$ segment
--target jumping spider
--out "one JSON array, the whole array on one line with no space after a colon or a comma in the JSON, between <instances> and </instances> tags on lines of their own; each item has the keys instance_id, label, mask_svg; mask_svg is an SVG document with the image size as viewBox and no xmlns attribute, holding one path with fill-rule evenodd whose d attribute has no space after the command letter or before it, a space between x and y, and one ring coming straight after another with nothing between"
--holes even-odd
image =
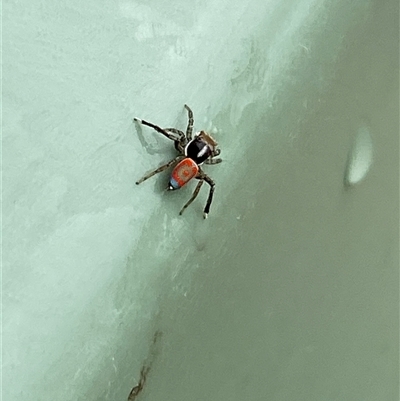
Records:
<instances>
[{"instance_id":1,"label":"jumping spider","mask_svg":"<svg viewBox=\"0 0 400 401\"><path fill-rule=\"evenodd\" d=\"M152 128L174 142L175 149L180 153L174 159L147 174L135 183L138 185L149 178L175 164L174 168L170 176L168 190L176 190L182 187L189 182L193 177L199 181L191 197L179 212L180 216L184 211L196 198L205 180L210 187L208 198L204 210L203 217L207 219L210 208L212 202L215 185L214 181L206 174L205 174L200 166L204 163L207 164L216 164L222 161L220 158L216 158L220 153L217 142L205 131L196 132L192 139L193 124L194 122L192 110L185 104L184 106L188 113L188 122L186 134L175 128L162 128L147 121L136 118L133 120Z\"/></svg>"}]
</instances>

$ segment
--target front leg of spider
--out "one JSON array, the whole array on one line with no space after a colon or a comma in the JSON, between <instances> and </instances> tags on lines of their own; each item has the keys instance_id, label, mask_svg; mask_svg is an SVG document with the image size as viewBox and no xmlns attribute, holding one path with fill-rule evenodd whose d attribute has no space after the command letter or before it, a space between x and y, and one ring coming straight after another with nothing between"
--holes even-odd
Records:
<instances>
[{"instance_id":1,"label":"front leg of spider","mask_svg":"<svg viewBox=\"0 0 400 401\"><path fill-rule=\"evenodd\" d=\"M189 106L185 105L188 115L188 123L185 133L175 128L162 128L154 124L147 121L135 118L135 121L152 128L174 142L174 145L179 154L173 159L156 169L150 172L136 182L136 184L140 184L149 178L173 166L168 185L168 190L176 190L181 188L194 178L198 179L199 181L189 201L184 205L179 214L181 214L196 198L204 181L210 186L209 194L204 210L203 217L207 218L213 198L215 187L215 182L206 174L202 171L201 166L204 163L210 165L219 164L222 160L216 157L221 153L217 143L209 134L204 131L197 132L193 135L193 128L194 122L193 113Z\"/></svg>"},{"instance_id":2,"label":"front leg of spider","mask_svg":"<svg viewBox=\"0 0 400 401\"><path fill-rule=\"evenodd\" d=\"M188 123L186 132L186 136L188 140L188 141L192 140L192 133L193 129L194 121L193 113L189 106L188 106L185 104L184 106L186 109L188 113Z\"/></svg>"}]
</instances>

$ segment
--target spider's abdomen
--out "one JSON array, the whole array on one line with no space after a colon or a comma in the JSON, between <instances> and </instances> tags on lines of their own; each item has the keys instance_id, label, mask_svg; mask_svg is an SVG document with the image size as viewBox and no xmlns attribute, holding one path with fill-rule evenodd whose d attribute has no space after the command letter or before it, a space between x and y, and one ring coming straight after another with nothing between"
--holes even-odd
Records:
<instances>
[{"instance_id":1,"label":"spider's abdomen","mask_svg":"<svg viewBox=\"0 0 400 401\"><path fill-rule=\"evenodd\" d=\"M185 158L180 162L176 165L171 174L169 185L169 189L173 190L181 188L183 186L198 174L199 168L197 164L190 158Z\"/></svg>"}]
</instances>

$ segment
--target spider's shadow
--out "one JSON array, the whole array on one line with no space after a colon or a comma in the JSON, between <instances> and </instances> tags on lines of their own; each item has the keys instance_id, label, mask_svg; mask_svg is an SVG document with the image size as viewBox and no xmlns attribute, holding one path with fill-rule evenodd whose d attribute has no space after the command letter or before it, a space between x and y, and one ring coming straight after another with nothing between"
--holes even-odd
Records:
<instances>
[{"instance_id":1,"label":"spider's shadow","mask_svg":"<svg viewBox=\"0 0 400 401\"><path fill-rule=\"evenodd\" d=\"M159 146L159 140L158 136L154 135L155 141L156 139L157 146L154 145L148 142L145 138L142 125L137 121L133 120L137 132L137 136L142 146L147 152L147 153L151 155L159 154L163 154L166 152Z\"/></svg>"}]
</instances>

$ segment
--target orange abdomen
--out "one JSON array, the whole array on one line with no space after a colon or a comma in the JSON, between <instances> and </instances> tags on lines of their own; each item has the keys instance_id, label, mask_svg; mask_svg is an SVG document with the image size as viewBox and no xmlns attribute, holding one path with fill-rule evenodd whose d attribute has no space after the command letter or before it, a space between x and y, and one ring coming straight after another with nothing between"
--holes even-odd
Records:
<instances>
[{"instance_id":1,"label":"orange abdomen","mask_svg":"<svg viewBox=\"0 0 400 401\"><path fill-rule=\"evenodd\" d=\"M198 174L199 168L197 164L193 160L189 158L185 158L180 162L176 165L171 174L170 181L170 186L174 189L178 189L185 185L188 182Z\"/></svg>"}]
</instances>

